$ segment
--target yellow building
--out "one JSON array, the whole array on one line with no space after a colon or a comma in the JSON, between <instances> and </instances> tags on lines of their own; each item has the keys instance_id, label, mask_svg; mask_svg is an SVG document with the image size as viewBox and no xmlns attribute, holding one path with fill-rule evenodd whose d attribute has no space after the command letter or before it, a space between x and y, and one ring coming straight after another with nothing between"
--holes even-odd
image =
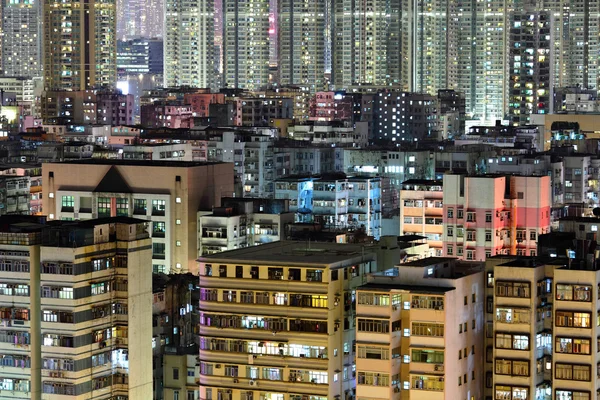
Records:
<instances>
[{"instance_id":1,"label":"yellow building","mask_svg":"<svg viewBox=\"0 0 600 400\"><path fill-rule=\"evenodd\" d=\"M0 273L0 362L3 367L0 373L0 398L57 398L64 396L75 399L133 398L152 398L152 288L151 275L147 267L151 260L151 242L143 220L122 217L76 222L46 224L43 217L5 217L1 219L0 246L3 267Z\"/></svg>"},{"instance_id":2,"label":"yellow building","mask_svg":"<svg viewBox=\"0 0 600 400\"><path fill-rule=\"evenodd\" d=\"M327 400L351 398L355 385L353 344L355 340L354 289L363 282L364 274L377 271L377 255L361 246L348 244L291 242L282 241L200 257L200 399L261 400Z\"/></svg>"}]
</instances>

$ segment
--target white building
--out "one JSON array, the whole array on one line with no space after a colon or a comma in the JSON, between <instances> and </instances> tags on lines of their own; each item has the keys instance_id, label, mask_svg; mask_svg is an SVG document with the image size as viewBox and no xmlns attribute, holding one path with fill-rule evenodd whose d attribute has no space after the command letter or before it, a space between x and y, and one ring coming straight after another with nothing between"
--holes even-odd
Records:
<instances>
[{"instance_id":1,"label":"white building","mask_svg":"<svg viewBox=\"0 0 600 400\"><path fill-rule=\"evenodd\" d=\"M275 184L275 199L290 199L290 211L296 212L296 222L316 222L332 228L342 228L365 229L365 233L378 239L381 234L382 204L382 195L381 178L374 178L362 176L347 177L342 173L336 174L326 174L316 177L290 177L278 179Z\"/></svg>"},{"instance_id":2,"label":"white building","mask_svg":"<svg viewBox=\"0 0 600 400\"><path fill-rule=\"evenodd\" d=\"M198 212L198 256L213 254L224 251L268 243L285 239L288 225L294 223L294 213L290 212L288 202L283 200L263 199L251 199L223 198L221 207L213 208L212 212Z\"/></svg>"},{"instance_id":3,"label":"white building","mask_svg":"<svg viewBox=\"0 0 600 400\"><path fill-rule=\"evenodd\" d=\"M279 74L280 85L297 85L304 88L309 92L313 92L325 89L325 54L328 43L325 33L329 28L326 19L327 3L319 1L308 2L289 0L280 1L278 14L279 18L278 30L279 38L278 42Z\"/></svg>"},{"instance_id":4,"label":"white building","mask_svg":"<svg viewBox=\"0 0 600 400\"><path fill-rule=\"evenodd\" d=\"M2 69L3 75L9 77L16 76L32 78L42 76L42 2L37 0L11 0L2 2Z\"/></svg>"},{"instance_id":5,"label":"white building","mask_svg":"<svg viewBox=\"0 0 600 400\"><path fill-rule=\"evenodd\" d=\"M224 83L226 87L254 90L260 89L266 86L269 80L269 50L270 46L269 29L269 0L258 0L247 2L243 2L236 0L223 0L223 43Z\"/></svg>"}]
</instances>

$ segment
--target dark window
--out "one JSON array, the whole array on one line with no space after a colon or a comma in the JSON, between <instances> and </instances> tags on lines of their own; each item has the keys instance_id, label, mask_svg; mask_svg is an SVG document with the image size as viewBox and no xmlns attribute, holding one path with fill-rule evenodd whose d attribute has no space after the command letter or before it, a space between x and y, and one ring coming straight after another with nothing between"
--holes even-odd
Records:
<instances>
[{"instance_id":1,"label":"dark window","mask_svg":"<svg viewBox=\"0 0 600 400\"><path fill-rule=\"evenodd\" d=\"M224 278L228 277L227 276L227 266L225 265L220 265L219 268L219 277Z\"/></svg>"},{"instance_id":2,"label":"dark window","mask_svg":"<svg viewBox=\"0 0 600 400\"><path fill-rule=\"evenodd\" d=\"M297 268L290 268L288 271L288 280L299 281L301 278L301 270Z\"/></svg>"},{"instance_id":3,"label":"dark window","mask_svg":"<svg viewBox=\"0 0 600 400\"><path fill-rule=\"evenodd\" d=\"M331 276L331 280L333 281L337 281L338 279L338 271L336 270L334 271L332 271Z\"/></svg>"},{"instance_id":4,"label":"dark window","mask_svg":"<svg viewBox=\"0 0 600 400\"><path fill-rule=\"evenodd\" d=\"M243 278L243 266L236 266L236 278Z\"/></svg>"},{"instance_id":5,"label":"dark window","mask_svg":"<svg viewBox=\"0 0 600 400\"><path fill-rule=\"evenodd\" d=\"M173 368L173 378L174 380L178 380L179 378L179 369L177 368Z\"/></svg>"}]
</instances>

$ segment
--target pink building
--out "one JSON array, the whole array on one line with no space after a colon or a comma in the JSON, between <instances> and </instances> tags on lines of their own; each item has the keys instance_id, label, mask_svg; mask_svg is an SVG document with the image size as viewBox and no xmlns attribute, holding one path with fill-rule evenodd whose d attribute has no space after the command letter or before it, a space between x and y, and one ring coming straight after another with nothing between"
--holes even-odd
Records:
<instances>
[{"instance_id":1,"label":"pink building","mask_svg":"<svg viewBox=\"0 0 600 400\"><path fill-rule=\"evenodd\" d=\"M551 207L550 180L549 176L468 176L447 174L443 180L443 255L453 256L468 260L484 260L488 257L499 254L520 255L533 256L537 254L537 239L539 235L550 231L550 211Z\"/></svg>"},{"instance_id":2,"label":"pink building","mask_svg":"<svg viewBox=\"0 0 600 400\"><path fill-rule=\"evenodd\" d=\"M351 96L348 96L343 93L329 92L316 92L312 99L310 100L309 113L309 120L318 121L351 120L353 116L353 100Z\"/></svg>"},{"instance_id":3,"label":"pink building","mask_svg":"<svg viewBox=\"0 0 600 400\"><path fill-rule=\"evenodd\" d=\"M191 106L194 117L209 117L209 108L210 104L225 104L225 95L220 93L186 93L184 96L184 104L187 104Z\"/></svg>"},{"instance_id":4,"label":"pink building","mask_svg":"<svg viewBox=\"0 0 600 400\"><path fill-rule=\"evenodd\" d=\"M140 134L140 128L129 126L115 126L111 128L110 135L107 139L110 146L118 146L131 145L135 143L137 138L139 138Z\"/></svg>"},{"instance_id":5,"label":"pink building","mask_svg":"<svg viewBox=\"0 0 600 400\"><path fill-rule=\"evenodd\" d=\"M108 125L132 125L134 122L134 117L133 113L134 107L134 97L131 93L127 95L115 92L103 92L96 95L97 113L97 123Z\"/></svg>"}]
</instances>

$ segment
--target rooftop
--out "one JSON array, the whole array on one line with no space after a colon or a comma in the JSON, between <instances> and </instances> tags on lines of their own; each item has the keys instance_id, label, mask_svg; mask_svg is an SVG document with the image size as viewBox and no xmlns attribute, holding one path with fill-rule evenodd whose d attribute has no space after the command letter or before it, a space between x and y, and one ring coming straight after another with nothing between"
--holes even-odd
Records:
<instances>
[{"instance_id":1,"label":"rooftop","mask_svg":"<svg viewBox=\"0 0 600 400\"><path fill-rule=\"evenodd\" d=\"M383 291L402 290L409 291L413 293L434 294L442 294L455 289L452 287L427 286L407 285L398 284L392 281L388 284L382 283L368 283L357 288L357 290L372 290Z\"/></svg>"},{"instance_id":2,"label":"rooftop","mask_svg":"<svg viewBox=\"0 0 600 400\"><path fill-rule=\"evenodd\" d=\"M103 165L133 166L160 167L175 167L186 168L224 164L221 162L205 162L183 161L164 161L142 160L109 159L83 159L71 160L60 163L53 163L56 164L80 164Z\"/></svg>"},{"instance_id":3,"label":"rooftop","mask_svg":"<svg viewBox=\"0 0 600 400\"><path fill-rule=\"evenodd\" d=\"M279 241L262 245L227 251L212 255L200 257L197 261L205 263L229 263L273 265L297 265L306 267L316 265L337 268L359 263L363 261L373 261L377 258L369 251L365 252L365 246L354 244L349 244L303 241Z\"/></svg>"},{"instance_id":4,"label":"rooftop","mask_svg":"<svg viewBox=\"0 0 600 400\"><path fill-rule=\"evenodd\" d=\"M435 186L440 186L444 185L442 180L437 180L417 179L410 179L403 182L402 181L402 185L423 185L428 186L426 185Z\"/></svg>"},{"instance_id":5,"label":"rooftop","mask_svg":"<svg viewBox=\"0 0 600 400\"><path fill-rule=\"evenodd\" d=\"M447 262L452 262L457 260L457 258L451 257L430 257L403 263L399 265L402 267L423 267L442 263Z\"/></svg>"},{"instance_id":6,"label":"rooftop","mask_svg":"<svg viewBox=\"0 0 600 400\"><path fill-rule=\"evenodd\" d=\"M116 223L133 225L131 224L139 224L148 223L149 221L142 219L135 218L131 217L121 216L117 216L113 217L109 217L86 220L66 221L61 220L49 221L47 225L56 226L71 226L77 228L88 228L100 225L107 224L112 224Z\"/></svg>"},{"instance_id":7,"label":"rooftop","mask_svg":"<svg viewBox=\"0 0 600 400\"><path fill-rule=\"evenodd\" d=\"M413 235L402 235L397 237L398 242L409 242L426 240L428 238L427 237L415 234L411 234Z\"/></svg>"}]
</instances>

